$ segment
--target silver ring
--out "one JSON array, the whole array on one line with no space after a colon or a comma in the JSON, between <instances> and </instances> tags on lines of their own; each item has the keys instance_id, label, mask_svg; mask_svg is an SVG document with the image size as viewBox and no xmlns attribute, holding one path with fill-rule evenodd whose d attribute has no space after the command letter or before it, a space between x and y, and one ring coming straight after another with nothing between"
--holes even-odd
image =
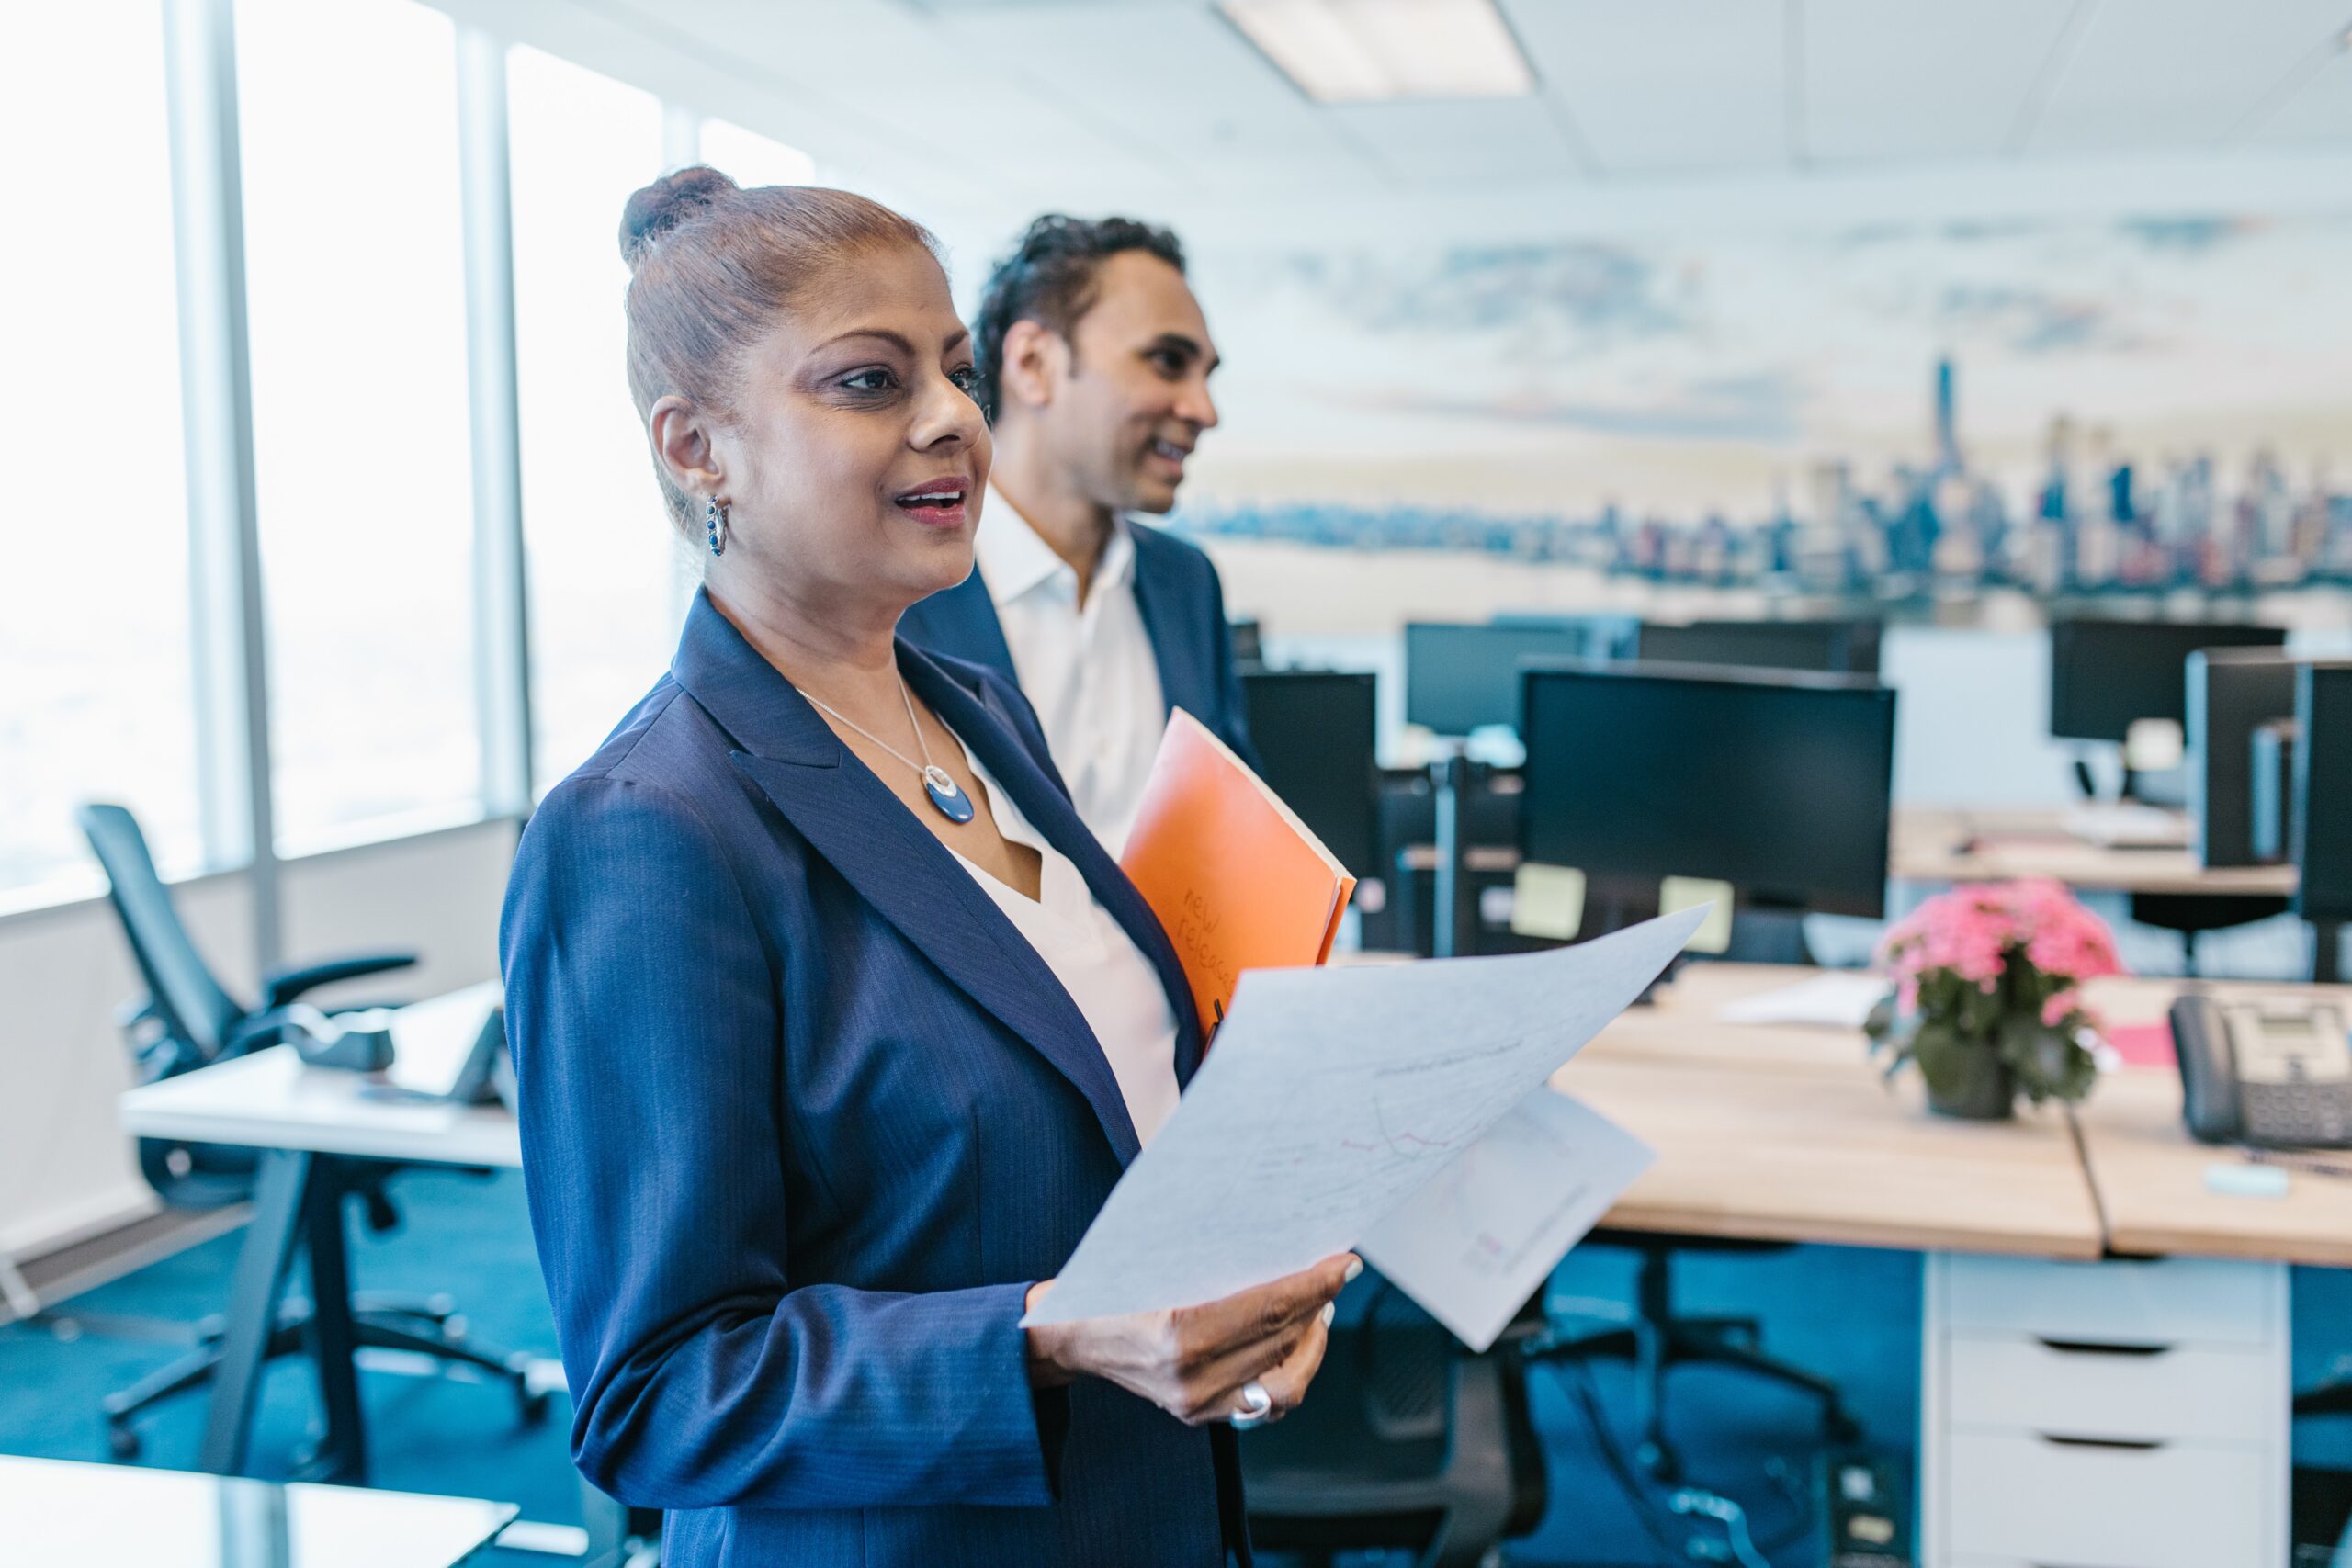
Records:
<instances>
[{"instance_id":1,"label":"silver ring","mask_svg":"<svg viewBox=\"0 0 2352 1568\"><path fill-rule=\"evenodd\" d=\"M1253 1380L1244 1384L1239 1392L1246 1406L1230 1418L1230 1425L1240 1431L1250 1429L1262 1423L1274 1407L1272 1397L1261 1382Z\"/></svg>"}]
</instances>

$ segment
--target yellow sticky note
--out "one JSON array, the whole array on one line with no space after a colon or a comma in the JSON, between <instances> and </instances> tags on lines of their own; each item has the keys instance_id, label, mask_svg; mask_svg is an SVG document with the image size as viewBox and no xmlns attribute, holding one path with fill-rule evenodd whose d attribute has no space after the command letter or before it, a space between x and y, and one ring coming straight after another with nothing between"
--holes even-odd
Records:
<instances>
[{"instance_id":1,"label":"yellow sticky note","mask_svg":"<svg viewBox=\"0 0 2352 1568\"><path fill-rule=\"evenodd\" d=\"M1580 929L1586 893L1586 876L1579 869L1527 862L1520 864L1515 874L1510 928L1515 934L1564 942L1575 939Z\"/></svg>"},{"instance_id":2,"label":"yellow sticky note","mask_svg":"<svg viewBox=\"0 0 2352 1568\"><path fill-rule=\"evenodd\" d=\"M1662 917L1712 902L1713 908L1686 943L1685 951L1719 955L1728 948L1733 919L1734 889L1730 884L1718 880L1668 875L1660 881L1659 911Z\"/></svg>"}]
</instances>

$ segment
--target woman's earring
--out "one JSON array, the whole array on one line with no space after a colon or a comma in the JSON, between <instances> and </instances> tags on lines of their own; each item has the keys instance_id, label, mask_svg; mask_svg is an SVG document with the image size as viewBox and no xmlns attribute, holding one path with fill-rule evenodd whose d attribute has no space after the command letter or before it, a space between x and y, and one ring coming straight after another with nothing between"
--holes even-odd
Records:
<instances>
[{"instance_id":1,"label":"woman's earring","mask_svg":"<svg viewBox=\"0 0 2352 1568\"><path fill-rule=\"evenodd\" d=\"M710 498L707 500L705 517L710 554L714 557L722 556L726 547L729 525L728 508L715 498Z\"/></svg>"}]
</instances>

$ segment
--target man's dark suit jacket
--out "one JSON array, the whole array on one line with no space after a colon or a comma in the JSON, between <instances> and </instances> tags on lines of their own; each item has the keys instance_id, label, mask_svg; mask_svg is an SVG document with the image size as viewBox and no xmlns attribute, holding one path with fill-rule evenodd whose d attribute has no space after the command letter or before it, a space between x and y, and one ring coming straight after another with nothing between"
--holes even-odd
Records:
<instances>
[{"instance_id":1,"label":"man's dark suit jacket","mask_svg":"<svg viewBox=\"0 0 2352 1568\"><path fill-rule=\"evenodd\" d=\"M667 1509L664 1561L673 1568L1150 1564L1206 1568L1247 1549L1231 1431L1193 1428L1102 1381L1033 1393L1020 1321L1026 1286L1060 1269L1139 1145L1113 1071L1078 1007L984 888L709 603L696 598L672 669L592 759L547 796L522 838L501 925L508 1033L517 1069L525 1180L575 1410L572 1453L587 1477L619 1500ZM986 671L926 656L900 642L900 670L1151 960L1180 1022L1176 1072L1189 1080L1203 1044L1180 962L1148 907L1073 811L1026 701Z\"/></svg>"},{"instance_id":2,"label":"man's dark suit jacket","mask_svg":"<svg viewBox=\"0 0 2352 1568\"><path fill-rule=\"evenodd\" d=\"M1164 699L1192 714L1254 767L1258 761L1249 739L1242 687L1234 659L1219 578L1212 562L1198 547L1164 531L1130 521L1136 553L1134 582L1137 604L1154 651ZM1017 685L1019 680L992 597L977 568L963 582L918 603L904 614L899 627L901 637L923 648L988 668Z\"/></svg>"}]
</instances>

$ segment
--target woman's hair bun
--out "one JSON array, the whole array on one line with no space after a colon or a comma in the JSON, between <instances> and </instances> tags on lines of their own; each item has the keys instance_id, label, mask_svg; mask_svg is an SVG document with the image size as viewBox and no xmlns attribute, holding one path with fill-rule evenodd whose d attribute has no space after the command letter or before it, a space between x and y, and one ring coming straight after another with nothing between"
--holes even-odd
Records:
<instances>
[{"instance_id":1,"label":"woman's hair bun","mask_svg":"<svg viewBox=\"0 0 2352 1568\"><path fill-rule=\"evenodd\" d=\"M736 195L740 188L728 175L706 165L693 165L665 175L633 193L626 204L618 235L622 255L634 269L654 243L692 218Z\"/></svg>"}]
</instances>

